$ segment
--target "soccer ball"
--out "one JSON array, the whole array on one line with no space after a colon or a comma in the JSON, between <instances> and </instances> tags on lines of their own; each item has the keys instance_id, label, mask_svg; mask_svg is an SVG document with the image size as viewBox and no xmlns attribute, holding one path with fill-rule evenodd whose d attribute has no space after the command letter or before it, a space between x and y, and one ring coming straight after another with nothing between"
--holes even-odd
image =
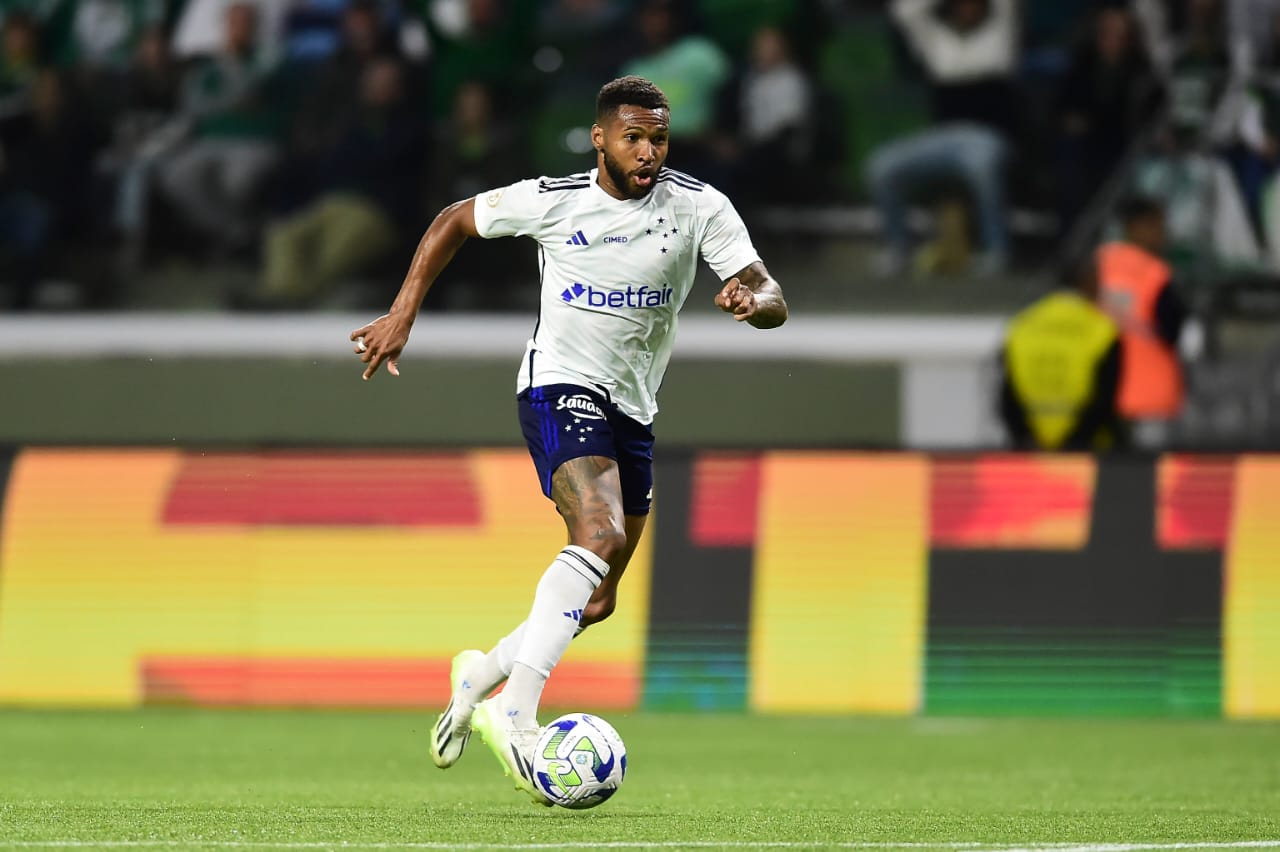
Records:
<instances>
[{"instance_id":1,"label":"soccer ball","mask_svg":"<svg viewBox=\"0 0 1280 852\"><path fill-rule=\"evenodd\" d=\"M611 725L598 717L582 713L572 713L557 718L543 728L533 754L534 785L555 804L569 809L585 809L595 807L610 798L622 784L626 770L625 746L617 732Z\"/></svg>"}]
</instances>

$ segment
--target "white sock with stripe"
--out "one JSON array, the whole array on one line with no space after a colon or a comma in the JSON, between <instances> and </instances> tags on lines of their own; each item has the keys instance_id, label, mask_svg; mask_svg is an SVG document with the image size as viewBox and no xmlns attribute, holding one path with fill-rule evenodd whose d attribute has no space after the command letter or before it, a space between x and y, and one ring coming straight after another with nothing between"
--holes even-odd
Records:
<instances>
[{"instance_id":1,"label":"white sock with stripe","mask_svg":"<svg viewBox=\"0 0 1280 852\"><path fill-rule=\"evenodd\" d=\"M456 697L459 704L465 704L467 712L505 682L509 677L515 664L515 656L524 637L527 622L521 622L511 633L504 637L475 665L464 673L464 677ZM579 624L575 630L575 638L585 630L586 626Z\"/></svg>"},{"instance_id":2,"label":"white sock with stripe","mask_svg":"<svg viewBox=\"0 0 1280 852\"><path fill-rule=\"evenodd\" d=\"M503 696L503 709L518 728L537 727L536 713L546 679L564 653L577 631L583 608L609 570L608 563L584 547L569 545L560 552L539 581L533 603Z\"/></svg>"},{"instance_id":3,"label":"white sock with stripe","mask_svg":"<svg viewBox=\"0 0 1280 852\"><path fill-rule=\"evenodd\" d=\"M524 637L527 622L521 622L512 632L505 636L475 665L464 672L464 678L455 700L460 703L471 705L464 710L469 713L470 708L484 699L495 689L506 681L512 670L517 652Z\"/></svg>"}]
</instances>

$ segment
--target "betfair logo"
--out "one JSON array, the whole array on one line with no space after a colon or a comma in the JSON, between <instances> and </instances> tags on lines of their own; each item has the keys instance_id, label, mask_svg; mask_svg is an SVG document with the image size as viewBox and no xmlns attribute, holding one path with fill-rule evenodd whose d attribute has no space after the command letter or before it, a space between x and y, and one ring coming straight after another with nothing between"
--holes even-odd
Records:
<instances>
[{"instance_id":1,"label":"betfair logo","mask_svg":"<svg viewBox=\"0 0 1280 852\"><path fill-rule=\"evenodd\" d=\"M643 285L637 288L629 284L625 289L605 290L575 282L571 287L564 290L561 295L564 302L599 308L655 308L669 305L673 297L673 288L665 287L656 289Z\"/></svg>"}]
</instances>

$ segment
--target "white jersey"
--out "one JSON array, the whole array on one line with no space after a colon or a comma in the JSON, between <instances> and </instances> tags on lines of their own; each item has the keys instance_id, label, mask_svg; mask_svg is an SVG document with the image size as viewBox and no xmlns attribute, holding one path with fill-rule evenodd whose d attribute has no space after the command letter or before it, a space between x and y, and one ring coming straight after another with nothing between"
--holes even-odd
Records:
<instances>
[{"instance_id":1,"label":"white jersey","mask_svg":"<svg viewBox=\"0 0 1280 852\"><path fill-rule=\"evenodd\" d=\"M482 237L529 235L538 242L541 289L539 318L518 375L517 393L534 386L568 382L602 390L622 412L644 424L651 423L658 410L656 396L672 352L679 311L691 289L700 255L722 281L759 259L740 216L723 193L683 173L663 168L645 198L620 200L609 195L597 184L597 170L565 177L529 179L475 197L475 226Z\"/></svg>"}]
</instances>

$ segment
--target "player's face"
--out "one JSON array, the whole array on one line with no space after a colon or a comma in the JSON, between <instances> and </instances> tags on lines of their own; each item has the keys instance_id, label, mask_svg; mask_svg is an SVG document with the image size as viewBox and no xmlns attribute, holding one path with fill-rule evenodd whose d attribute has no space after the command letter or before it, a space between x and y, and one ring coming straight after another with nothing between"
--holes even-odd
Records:
<instances>
[{"instance_id":1,"label":"player's face","mask_svg":"<svg viewBox=\"0 0 1280 852\"><path fill-rule=\"evenodd\" d=\"M635 199L646 197L656 183L656 177L667 156L669 136L669 120L667 110L624 105L602 125L598 124L593 127L593 140L600 153L600 161L607 183L601 181L603 187L615 197Z\"/></svg>"}]
</instances>

